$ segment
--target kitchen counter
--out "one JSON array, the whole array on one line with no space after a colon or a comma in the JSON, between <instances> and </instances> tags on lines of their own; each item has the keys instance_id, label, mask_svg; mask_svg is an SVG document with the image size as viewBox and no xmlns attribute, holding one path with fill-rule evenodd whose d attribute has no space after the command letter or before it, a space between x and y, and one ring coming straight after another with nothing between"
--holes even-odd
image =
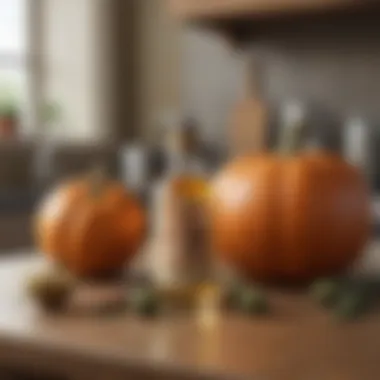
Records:
<instances>
[{"instance_id":1,"label":"kitchen counter","mask_svg":"<svg viewBox=\"0 0 380 380\"><path fill-rule=\"evenodd\" d=\"M54 316L41 313L32 306L24 293L24 279L45 262L37 255L26 254L11 258L2 258L0 262L0 367L20 368L27 372L31 370L40 374L50 373L61 379L108 379L119 380L127 378L140 379L212 379L321 380L337 379L352 380L372 380L379 377L380 366L378 345L380 341L380 314L372 314L355 323L337 324L327 312L317 307L303 293L274 291L271 297L273 304L273 315L265 319L251 319L236 315L221 315L208 325L201 324L197 318L189 316L160 317L149 320L138 318L129 314L107 317L58 315ZM372 242L360 266L361 273L380 272L380 243Z\"/></svg>"}]
</instances>

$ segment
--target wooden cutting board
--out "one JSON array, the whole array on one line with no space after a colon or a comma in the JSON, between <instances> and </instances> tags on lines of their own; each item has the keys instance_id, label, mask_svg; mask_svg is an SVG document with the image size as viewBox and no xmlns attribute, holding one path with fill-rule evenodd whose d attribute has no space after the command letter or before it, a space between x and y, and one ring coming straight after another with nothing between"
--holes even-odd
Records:
<instances>
[{"instance_id":1,"label":"wooden cutting board","mask_svg":"<svg viewBox=\"0 0 380 380\"><path fill-rule=\"evenodd\" d=\"M265 105L259 99L253 98L247 98L238 102L233 112L231 127L232 129L232 151L234 155L240 155L244 154L257 153L265 150L266 136L267 113Z\"/></svg>"},{"instance_id":2,"label":"wooden cutting board","mask_svg":"<svg viewBox=\"0 0 380 380\"><path fill-rule=\"evenodd\" d=\"M230 124L230 136L231 142L230 148L233 155L241 155L255 153L265 150L266 144L268 117L267 107L264 101L260 98L257 84L258 82L259 71L255 69L250 57L245 57L247 61L244 68L245 84L244 93L242 99L238 101L232 112Z\"/></svg>"}]
</instances>

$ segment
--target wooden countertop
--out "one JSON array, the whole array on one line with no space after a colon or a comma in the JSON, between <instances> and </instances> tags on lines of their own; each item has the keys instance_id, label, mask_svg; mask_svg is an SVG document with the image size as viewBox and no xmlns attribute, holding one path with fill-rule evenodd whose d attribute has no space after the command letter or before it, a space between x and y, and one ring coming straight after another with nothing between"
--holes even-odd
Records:
<instances>
[{"instance_id":1,"label":"wooden countertop","mask_svg":"<svg viewBox=\"0 0 380 380\"><path fill-rule=\"evenodd\" d=\"M191 316L162 317L152 320L139 319L129 314L110 317L49 316L38 311L29 303L24 293L24 279L35 269L43 264L43 260L35 255L22 255L15 258L3 258L0 262L0 363L13 363L18 366L58 371L69 375L74 368L87 374L92 371L92 379L117 379L122 378L145 379L253 379L276 380L373 380L379 377L380 371L379 349L380 335L380 314L367 315L360 322L341 324L334 322L330 315L317 307L304 295L290 293L272 294L274 313L269 319L250 319L236 315L223 315L207 328ZM379 270L380 244L372 243L361 266L363 271Z\"/></svg>"}]
</instances>

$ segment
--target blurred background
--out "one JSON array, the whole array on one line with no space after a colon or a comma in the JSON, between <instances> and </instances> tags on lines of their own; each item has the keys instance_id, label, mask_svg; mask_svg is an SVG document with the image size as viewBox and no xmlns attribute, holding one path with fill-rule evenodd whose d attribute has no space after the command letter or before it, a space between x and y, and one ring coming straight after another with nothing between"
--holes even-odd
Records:
<instances>
[{"instance_id":1,"label":"blurred background","mask_svg":"<svg viewBox=\"0 0 380 380\"><path fill-rule=\"evenodd\" d=\"M45 190L57 181L70 175L83 172L97 163L104 163L112 175L118 177L145 198L154 179L164 171L166 153L160 137L164 128L190 117L196 123L202 142L203 159L210 175L230 157L248 148L240 143L252 140L252 149L263 149L274 146L283 124L283 109L296 103L311 127L307 143L340 152L362 167L370 182L376 211L378 190L380 185L378 152L380 112L377 102L380 97L380 53L378 39L380 28L374 15L346 15L343 19L325 17L316 22L303 18L289 21L257 23L254 37L248 46L231 46L231 42L211 30L184 26L171 17L164 1L153 0L0 0L0 252L26 249L32 245L30 225L34 207ZM264 136L258 145L252 121L252 130L241 127L236 116L248 94L260 99L268 113Z\"/></svg>"}]
</instances>

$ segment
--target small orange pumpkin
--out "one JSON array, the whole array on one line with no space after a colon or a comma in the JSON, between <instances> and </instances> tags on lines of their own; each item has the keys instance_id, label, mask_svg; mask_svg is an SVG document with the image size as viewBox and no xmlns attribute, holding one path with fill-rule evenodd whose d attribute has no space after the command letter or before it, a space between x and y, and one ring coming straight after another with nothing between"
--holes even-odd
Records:
<instances>
[{"instance_id":1,"label":"small orange pumpkin","mask_svg":"<svg viewBox=\"0 0 380 380\"><path fill-rule=\"evenodd\" d=\"M138 201L127 192L123 185L115 181L97 181L95 177L76 179L67 182L57 188L43 200L36 217L36 241L41 250L73 273L79 276L101 276L119 270L134 257L143 240L146 227L145 215Z\"/></svg>"},{"instance_id":2,"label":"small orange pumpkin","mask_svg":"<svg viewBox=\"0 0 380 380\"><path fill-rule=\"evenodd\" d=\"M360 172L337 155L321 151L282 156L266 153L261 155L238 158L219 173L212 184L210 204L210 212L211 232L214 250L222 260L228 263L240 273L254 279L265 280L309 280L316 277L337 274L350 266L359 255L370 234L370 198L366 184Z\"/></svg>"}]
</instances>

